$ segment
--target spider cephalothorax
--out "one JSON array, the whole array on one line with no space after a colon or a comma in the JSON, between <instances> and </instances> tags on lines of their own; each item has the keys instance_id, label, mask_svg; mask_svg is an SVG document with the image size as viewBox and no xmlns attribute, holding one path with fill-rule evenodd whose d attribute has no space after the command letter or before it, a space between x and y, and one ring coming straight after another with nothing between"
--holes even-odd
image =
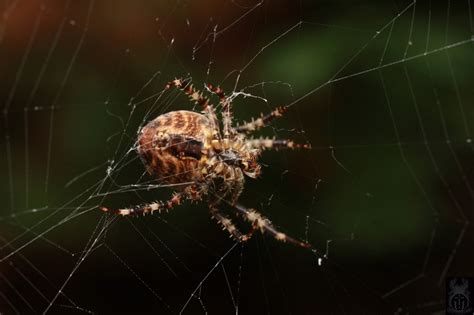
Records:
<instances>
[{"instance_id":1,"label":"spider cephalothorax","mask_svg":"<svg viewBox=\"0 0 474 315\"><path fill-rule=\"evenodd\" d=\"M309 244L294 239L276 230L269 220L256 211L237 204L239 197L244 188L245 176L256 178L260 175L260 166L257 161L262 150L284 148L309 148L309 145L296 144L292 141L264 138L256 139L247 137L248 134L261 128L275 118L283 115L287 107L279 107L269 114L237 127L232 126L231 105L221 88L207 84L207 89L219 96L222 107L222 124L218 120L215 110L208 100L187 81L177 79L166 84L167 89L174 87L183 90L191 99L202 107L202 113L187 111L174 111L158 116L140 130L137 145L137 150L149 174L161 183L172 184L178 192L167 202L156 202L139 206L111 211L123 215L132 215L145 214L172 208L186 199L197 201L206 200L212 215L233 237L240 241L248 240L256 228L269 233L281 241L286 241L308 248ZM234 226L230 219L223 215L218 208L222 202L229 204L246 220L253 224L250 233L243 234ZM108 208L102 207L103 211L110 212Z\"/></svg>"}]
</instances>

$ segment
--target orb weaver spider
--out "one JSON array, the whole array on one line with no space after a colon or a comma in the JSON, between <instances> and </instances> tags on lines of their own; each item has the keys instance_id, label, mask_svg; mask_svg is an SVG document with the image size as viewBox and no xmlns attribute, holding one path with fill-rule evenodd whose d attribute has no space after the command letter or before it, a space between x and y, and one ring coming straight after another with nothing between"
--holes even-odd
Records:
<instances>
[{"instance_id":1,"label":"orb weaver spider","mask_svg":"<svg viewBox=\"0 0 474 315\"><path fill-rule=\"evenodd\" d=\"M218 120L215 108L201 92L195 89L189 80L175 79L167 84L165 89L177 88L181 90L202 109L201 113L182 110L168 112L157 117L144 126L139 132L137 151L149 174L161 183L172 184L177 190L167 202L159 201L116 210L100 207L101 211L126 216L144 215L171 209L181 204L183 200L199 201L206 200L211 214L233 238L240 242L248 241L256 230L270 234L277 240L306 248L310 247L309 243L297 240L277 230L269 220L254 209L249 209L238 203L238 199L244 188L245 176L256 178L261 174L261 167L256 160L264 149L300 148L305 149L311 148L309 144L298 144L290 140L263 138L248 138L247 135L257 131L285 113L288 107L282 105L269 113L247 123L233 127L232 120L231 102L225 95L223 90L210 84L206 85L207 89L220 98L222 125ZM230 218L224 215L219 208L224 201L239 215L251 224L250 232L244 234L234 225Z\"/></svg>"}]
</instances>

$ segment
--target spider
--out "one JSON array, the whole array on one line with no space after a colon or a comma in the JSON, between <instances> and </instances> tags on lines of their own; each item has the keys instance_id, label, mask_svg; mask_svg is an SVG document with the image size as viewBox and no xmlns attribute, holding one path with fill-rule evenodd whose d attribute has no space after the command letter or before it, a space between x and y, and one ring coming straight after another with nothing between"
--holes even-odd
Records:
<instances>
[{"instance_id":1,"label":"spider","mask_svg":"<svg viewBox=\"0 0 474 315\"><path fill-rule=\"evenodd\" d=\"M168 201L160 201L114 210L104 207L99 208L105 212L126 216L144 215L171 209L181 204L186 199L196 202L206 200L212 217L239 242L248 241L256 230L270 234L277 240L308 248L310 244L295 239L277 230L268 219L254 209L248 209L237 202L244 188L245 176L256 179L261 173L261 166L256 162L262 151L266 149L299 148L306 149L311 147L307 144L297 144L290 140L263 138L247 138L248 134L258 130L267 125L274 119L283 115L287 111L287 106L280 106L268 114L234 127L232 121L231 103L220 87L207 84L207 89L219 97L222 108L222 124L218 121L216 110L207 98L191 84L190 80L176 79L166 84L165 89L177 88L181 90L202 109L201 113L182 110L168 112L157 117L138 131L137 151L149 174L161 183L170 184L177 189ZM219 208L223 202L231 206L238 216L251 223L251 227L248 233L243 234Z\"/></svg>"}]
</instances>

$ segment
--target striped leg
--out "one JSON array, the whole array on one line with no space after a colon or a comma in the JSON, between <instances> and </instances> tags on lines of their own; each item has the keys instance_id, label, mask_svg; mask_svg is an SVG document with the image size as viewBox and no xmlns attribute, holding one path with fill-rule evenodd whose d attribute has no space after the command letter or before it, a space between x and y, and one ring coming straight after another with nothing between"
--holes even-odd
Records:
<instances>
[{"instance_id":1,"label":"striped leg","mask_svg":"<svg viewBox=\"0 0 474 315\"><path fill-rule=\"evenodd\" d=\"M305 248L310 248L311 246L310 244L295 239L283 233L278 231L272 224L269 219L263 216L254 209L248 209L241 205L238 204L233 207L242 214L243 218L252 223L258 229L263 233L266 232L270 234L277 240L282 242L286 242Z\"/></svg>"},{"instance_id":2,"label":"striped leg","mask_svg":"<svg viewBox=\"0 0 474 315\"><path fill-rule=\"evenodd\" d=\"M212 206L210 206L210 210L212 217L212 218L216 219L222 226L224 230L225 228L229 233L231 237L240 242L245 242L249 240L252 236L256 228L256 225L254 224L251 229L247 234L242 234L232 222L232 221L221 213L216 207Z\"/></svg>"},{"instance_id":3,"label":"striped leg","mask_svg":"<svg viewBox=\"0 0 474 315\"><path fill-rule=\"evenodd\" d=\"M201 106L204 111L210 104L209 99L203 96L201 92L196 89L195 89L190 80L176 79L172 81L171 81L166 84L165 89L167 89L176 88L181 90L187 94L192 101Z\"/></svg>"},{"instance_id":4,"label":"striped leg","mask_svg":"<svg viewBox=\"0 0 474 315\"><path fill-rule=\"evenodd\" d=\"M106 212L123 216L137 216L141 215L152 214L157 210L160 214L163 209L167 211L181 204L186 194L185 191L181 193L177 193L173 195L173 197L166 202L155 202L147 204L134 206L129 208L117 209L110 209L106 207L100 207L100 210Z\"/></svg>"},{"instance_id":5,"label":"striped leg","mask_svg":"<svg viewBox=\"0 0 474 315\"><path fill-rule=\"evenodd\" d=\"M283 114L287 111L288 107L286 106L280 106L268 114L266 115L261 114L260 118L255 119L253 118L249 123L245 123L242 125L236 127L236 131L239 132L243 132L250 133L254 131L256 131L266 126L272 121L276 118L283 116Z\"/></svg>"},{"instance_id":6,"label":"striped leg","mask_svg":"<svg viewBox=\"0 0 474 315\"><path fill-rule=\"evenodd\" d=\"M277 150L282 149L310 149L312 145L308 144L298 144L291 140L281 139L264 138L256 139L252 138L247 141L247 144L252 148L256 148L264 150L268 150L273 149Z\"/></svg>"},{"instance_id":7,"label":"striped leg","mask_svg":"<svg viewBox=\"0 0 474 315\"><path fill-rule=\"evenodd\" d=\"M232 126L233 113L232 112L231 103L226 97L223 89L218 86L216 87L211 84L207 84L207 88L212 92L218 96L223 107L222 113L223 127L223 133L224 139L228 139L236 134L236 130Z\"/></svg>"}]
</instances>

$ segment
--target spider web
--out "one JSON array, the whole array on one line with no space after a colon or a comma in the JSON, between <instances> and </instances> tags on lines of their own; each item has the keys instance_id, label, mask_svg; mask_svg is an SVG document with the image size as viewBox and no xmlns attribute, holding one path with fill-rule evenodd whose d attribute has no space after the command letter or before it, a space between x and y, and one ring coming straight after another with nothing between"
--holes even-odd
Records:
<instances>
[{"instance_id":1,"label":"spider web","mask_svg":"<svg viewBox=\"0 0 474 315\"><path fill-rule=\"evenodd\" d=\"M442 313L445 308L445 279L450 276L472 276L473 211L472 83L474 79L472 60L474 33L471 1L400 1L386 2L298 1L97 1L42 1L4 0L0 20L1 134L0 291L0 313L183 313ZM164 91L166 82L176 77L191 78L197 88L209 83L222 86L232 99L237 123L285 104L291 106L287 114L257 135L289 139L313 145L310 151L266 151L262 156L263 176L257 180L248 180L240 202L263 213L285 233L313 244L313 250L297 248L260 234L244 245L235 242L211 220L205 204L185 204L167 213L139 218L120 218L101 213L99 206L122 207L169 198L173 187L157 184L146 173L135 151L138 128L162 113L178 109L197 110L180 91ZM217 103L218 99L206 90L205 94Z\"/></svg>"}]
</instances>

